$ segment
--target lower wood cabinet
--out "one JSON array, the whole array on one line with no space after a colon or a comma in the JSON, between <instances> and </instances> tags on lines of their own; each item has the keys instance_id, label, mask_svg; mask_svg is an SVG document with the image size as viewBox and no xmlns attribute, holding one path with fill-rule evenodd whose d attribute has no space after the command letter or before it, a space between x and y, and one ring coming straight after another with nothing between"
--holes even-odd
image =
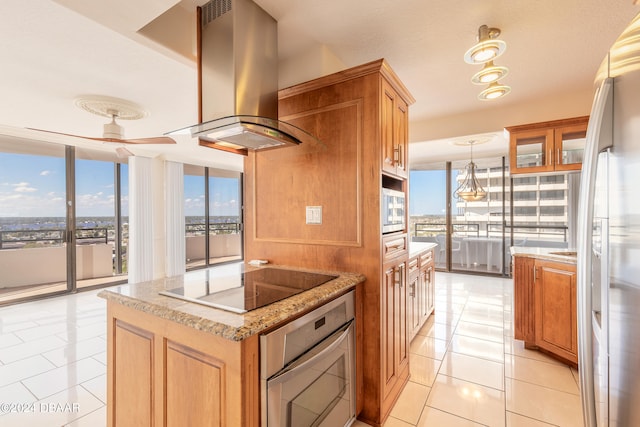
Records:
<instances>
[{"instance_id":1,"label":"lower wood cabinet","mask_svg":"<svg viewBox=\"0 0 640 427\"><path fill-rule=\"evenodd\" d=\"M536 260L535 289L535 325L536 343L539 347L573 363L577 364L577 307L576 284L576 266L548 261Z\"/></svg>"},{"instance_id":2,"label":"lower wood cabinet","mask_svg":"<svg viewBox=\"0 0 640 427\"><path fill-rule=\"evenodd\" d=\"M409 336L411 341L412 340L434 310L435 294L435 280L434 273L435 269L434 254L434 249L429 249L411 258L408 263L409 267L408 296L407 302L408 308Z\"/></svg>"},{"instance_id":3,"label":"lower wood cabinet","mask_svg":"<svg viewBox=\"0 0 640 427\"><path fill-rule=\"evenodd\" d=\"M566 263L516 256L514 262L514 338L524 341L525 347L531 349L539 349L573 366L577 366L578 359L577 352L577 325L576 264Z\"/></svg>"},{"instance_id":4,"label":"lower wood cabinet","mask_svg":"<svg viewBox=\"0 0 640 427\"><path fill-rule=\"evenodd\" d=\"M114 303L108 303L108 337L107 426L127 427L152 426L260 426L258 339L257 335L239 342L229 340L209 334Z\"/></svg>"},{"instance_id":5,"label":"lower wood cabinet","mask_svg":"<svg viewBox=\"0 0 640 427\"><path fill-rule=\"evenodd\" d=\"M405 255L385 263L383 267L382 300L382 327L381 346L383 350L382 359L382 391L383 413L390 411L399 393L408 379L409 350L407 308L407 294L406 290L407 278L407 261Z\"/></svg>"}]
</instances>

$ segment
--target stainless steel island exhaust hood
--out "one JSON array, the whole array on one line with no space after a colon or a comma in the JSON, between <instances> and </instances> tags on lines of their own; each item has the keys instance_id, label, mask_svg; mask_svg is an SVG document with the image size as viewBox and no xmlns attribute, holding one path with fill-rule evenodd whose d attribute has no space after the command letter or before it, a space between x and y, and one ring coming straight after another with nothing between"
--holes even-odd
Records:
<instances>
[{"instance_id":1,"label":"stainless steel island exhaust hood","mask_svg":"<svg viewBox=\"0 0 640 427\"><path fill-rule=\"evenodd\" d=\"M246 155L248 151L298 145L302 142L319 142L314 136L291 124L278 120L278 84L277 21L251 0L213 0L198 8L198 42L199 124L170 133L189 133L194 137L198 137L200 145Z\"/></svg>"}]
</instances>

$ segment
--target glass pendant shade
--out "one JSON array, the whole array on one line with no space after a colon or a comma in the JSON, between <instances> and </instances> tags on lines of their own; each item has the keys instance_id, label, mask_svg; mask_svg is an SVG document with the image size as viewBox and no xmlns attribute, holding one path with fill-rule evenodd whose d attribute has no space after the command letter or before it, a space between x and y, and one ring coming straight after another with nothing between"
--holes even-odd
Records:
<instances>
[{"instance_id":1,"label":"glass pendant shade","mask_svg":"<svg viewBox=\"0 0 640 427\"><path fill-rule=\"evenodd\" d=\"M456 189L455 194L457 198L467 201L479 201L484 199L487 193L480 184L476 176L476 164L472 161L465 166L466 171L466 175L460 186Z\"/></svg>"},{"instance_id":2,"label":"glass pendant shade","mask_svg":"<svg viewBox=\"0 0 640 427\"><path fill-rule=\"evenodd\" d=\"M484 199L487 193L479 182L476 176L476 165L473 161L473 145L477 142L472 140L468 142L470 149L470 162L465 166L466 174L463 180L454 193L457 198L467 201L479 201Z\"/></svg>"}]
</instances>

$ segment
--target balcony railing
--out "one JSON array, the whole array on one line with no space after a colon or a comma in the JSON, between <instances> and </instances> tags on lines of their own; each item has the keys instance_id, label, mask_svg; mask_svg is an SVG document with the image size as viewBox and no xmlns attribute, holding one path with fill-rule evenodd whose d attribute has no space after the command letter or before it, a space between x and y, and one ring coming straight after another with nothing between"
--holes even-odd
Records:
<instances>
[{"instance_id":1,"label":"balcony railing","mask_svg":"<svg viewBox=\"0 0 640 427\"><path fill-rule=\"evenodd\" d=\"M241 223L209 223L209 234L236 234L240 232L241 228ZM205 233L206 223L190 223L185 225L185 230L186 236L204 235Z\"/></svg>"},{"instance_id":2,"label":"balcony railing","mask_svg":"<svg viewBox=\"0 0 640 427\"><path fill-rule=\"evenodd\" d=\"M17 249L29 245L43 246L44 245L60 245L66 241L64 229L39 229L37 230L20 230L0 231L0 249ZM108 243L109 239L109 228L84 228L76 230L76 240L78 244Z\"/></svg>"}]
</instances>

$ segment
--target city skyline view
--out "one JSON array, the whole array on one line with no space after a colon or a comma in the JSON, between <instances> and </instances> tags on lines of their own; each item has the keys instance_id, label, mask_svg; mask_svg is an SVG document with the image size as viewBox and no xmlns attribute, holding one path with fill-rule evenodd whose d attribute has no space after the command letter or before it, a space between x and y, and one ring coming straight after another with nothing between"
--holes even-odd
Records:
<instances>
[{"instance_id":1,"label":"city skyline view","mask_svg":"<svg viewBox=\"0 0 640 427\"><path fill-rule=\"evenodd\" d=\"M64 217L66 196L65 185L65 161L64 157L42 156L8 153L0 153L0 217ZM76 217L114 217L114 162L77 159L75 164L76 172ZM233 178L210 177L210 216L237 216L239 211L238 194L238 180ZM204 216L204 176L185 175L184 198L184 208L185 216ZM121 182L122 216L128 216L128 164L121 164Z\"/></svg>"}]
</instances>

